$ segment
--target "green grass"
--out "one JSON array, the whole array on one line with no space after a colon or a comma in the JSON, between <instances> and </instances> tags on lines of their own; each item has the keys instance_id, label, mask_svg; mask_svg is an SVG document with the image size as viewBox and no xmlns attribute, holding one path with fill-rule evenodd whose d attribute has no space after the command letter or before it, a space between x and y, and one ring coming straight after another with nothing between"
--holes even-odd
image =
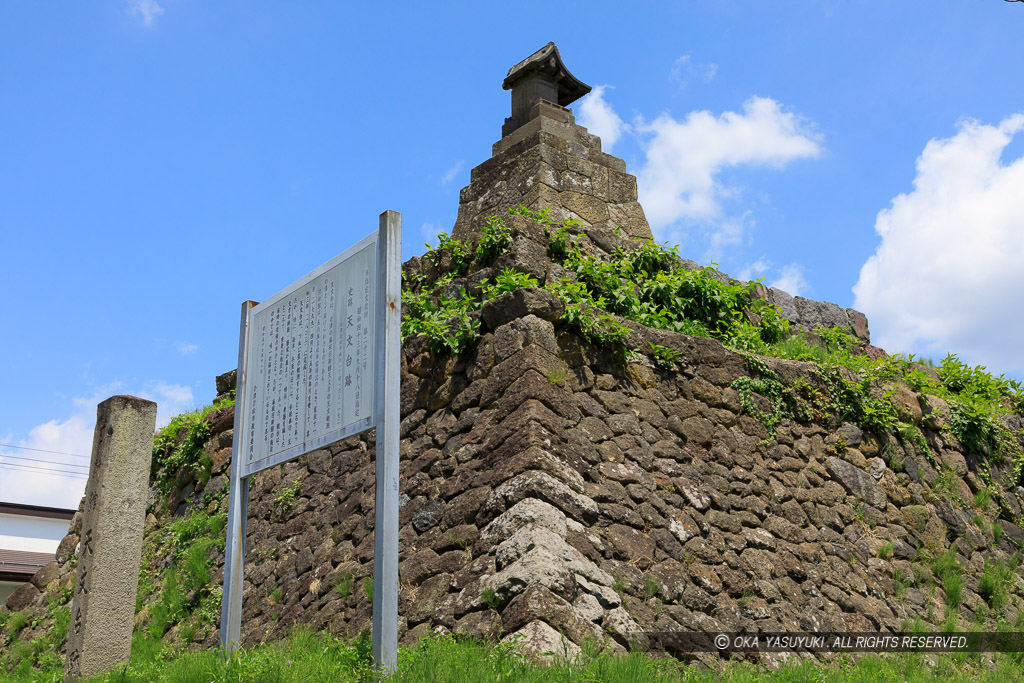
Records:
<instances>
[{"instance_id":1,"label":"green grass","mask_svg":"<svg viewBox=\"0 0 1024 683\"><path fill-rule=\"evenodd\" d=\"M720 675L668 659L658 659L639 652L615 657L593 646L584 647L581 655L570 663L556 653L545 657L550 666L540 666L520 654L514 646L489 644L475 640L444 637L423 640L413 648L400 648L397 670L389 680L399 683L439 683L447 680L462 683L522 682L545 683L580 681L596 683L679 682L709 683L716 681L747 683L770 680L791 683L814 681L871 683L894 680L915 683L946 681L1002 682L1024 678L1024 667L1013 658L997 656L995 666L990 669L975 658L952 655L932 655L930 664L920 655L906 654L841 658L829 665L814 661L795 662L769 673L749 663L728 662ZM242 650L235 656L224 656L217 651L190 652L170 647L139 632L134 636L130 663L111 673L89 679L94 682L264 682L307 682L328 681L368 683L375 680L367 639L346 641L300 629L282 641ZM0 674L0 683L19 681L59 682L63 671L59 659L51 659L42 671L25 670Z\"/></svg>"},{"instance_id":2,"label":"green grass","mask_svg":"<svg viewBox=\"0 0 1024 683\"><path fill-rule=\"evenodd\" d=\"M28 623L28 617L21 611L17 611L10 614L7 623L8 634L17 635Z\"/></svg>"},{"instance_id":3,"label":"green grass","mask_svg":"<svg viewBox=\"0 0 1024 683\"><path fill-rule=\"evenodd\" d=\"M209 548L217 543L212 538L204 538L197 541L190 546L184 554L183 560L178 569L181 575L182 587L185 592L198 591L208 586L211 579L211 570L206 556Z\"/></svg>"},{"instance_id":4,"label":"green grass","mask_svg":"<svg viewBox=\"0 0 1024 683\"><path fill-rule=\"evenodd\" d=\"M1017 564L1015 560L1007 564L997 560L986 559L983 572L979 580L979 592L991 608L999 611L1009 600L1009 588L1012 584L1014 573Z\"/></svg>"},{"instance_id":5,"label":"green grass","mask_svg":"<svg viewBox=\"0 0 1024 683\"><path fill-rule=\"evenodd\" d=\"M334 587L337 592L342 599L348 598L352 593L354 578L351 572L346 572L339 578Z\"/></svg>"},{"instance_id":6,"label":"green grass","mask_svg":"<svg viewBox=\"0 0 1024 683\"><path fill-rule=\"evenodd\" d=\"M159 601L153 609L147 629L150 636L154 638L161 638L183 614L185 609L185 596L178 583L176 572L171 571L167 575Z\"/></svg>"},{"instance_id":7,"label":"green grass","mask_svg":"<svg viewBox=\"0 0 1024 683\"><path fill-rule=\"evenodd\" d=\"M963 570L956 558L956 547L952 547L946 552L936 557L932 564L932 569L945 594L946 600L946 624L947 630L952 630L955 625L955 616L962 602L963 596L962 592L966 582L964 577Z\"/></svg>"}]
</instances>

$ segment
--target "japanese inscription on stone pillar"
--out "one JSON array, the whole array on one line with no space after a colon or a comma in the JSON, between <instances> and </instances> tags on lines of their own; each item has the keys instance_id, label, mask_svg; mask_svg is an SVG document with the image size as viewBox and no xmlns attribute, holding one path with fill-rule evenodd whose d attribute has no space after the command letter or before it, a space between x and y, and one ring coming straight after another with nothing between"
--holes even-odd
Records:
<instances>
[{"instance_id":1,"label":"japanese inscription on stone pillar","mask_svg":"<svg viewBox=\"0 0 1024 683\"><path fill-rule=\"evenodd\" d=\"M130 396L113 396L98 406L90 473L86 489L76 575L67 644L65 678L72 680L105 672L129 660L134 621L144 524L157 406L153 402Z\"/></svg>"}]
</instances>

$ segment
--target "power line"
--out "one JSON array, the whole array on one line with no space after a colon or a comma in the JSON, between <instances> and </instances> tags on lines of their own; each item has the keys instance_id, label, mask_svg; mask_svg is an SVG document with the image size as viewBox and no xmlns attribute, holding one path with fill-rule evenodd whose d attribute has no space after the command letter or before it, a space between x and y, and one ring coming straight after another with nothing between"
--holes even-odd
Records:
<instances>
[{"instance_id":1,"label":"power line","mask_svg":"<svg viewBox=\"0 0 1024 683\"><path fill-rule=\"evenodd\" d=\"M46 473L61 476L82 479L88 479L88 476L75 472L71 472L56 470L37 468L32 468L28 466L8 465L0 464L0 468L3 468L18 472L35 474L40 473Z\"/></svg>"},{"instance_id":2,"label":"power line","mask_svg":"<svg viewBox=\"0 0 1024 683\"><path fill-rule=\"evenodd\" d=\"M25 465L21 465L0 463L0 468L5 468L17 471L29 471L33 473L40 472L86 479L88 479L88 475L78 472L60 470L45 468L39 468Z\"/></svg>"},{"instance_id":3,"label":"power line","mask_svg":"<svg viewBox=\"0 0 1024 683\"><path fill-rule=\"evenodd\" d=\"M82 458L89 458L90 456L65 452L27 447L8 444L0 444L0 447L13 448L48 453L66 455Z\"/></svg>"},{"instance_id":4,"label":"power line","mask_svg":"<svg viewBox=\"0 0 1024 683\"><path fill-rule=\"evenodd\" d=\"M6 458L22 460L32 462L52 464L70 467L82 468L88 470L90 466L84 465L80 465L72 463L54 461L32 458L24 458L22 457L4 454L0 454L0 458Z\"/></svg>"}]
</instances>

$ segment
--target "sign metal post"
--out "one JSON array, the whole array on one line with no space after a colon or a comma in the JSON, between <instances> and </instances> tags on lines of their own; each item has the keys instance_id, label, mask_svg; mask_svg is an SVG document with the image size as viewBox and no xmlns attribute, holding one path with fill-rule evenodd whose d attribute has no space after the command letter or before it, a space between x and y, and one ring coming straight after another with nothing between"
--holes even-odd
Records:
<instances>
[{"instance_id":1,"label":"sign metal post","mask_svg":"<svg viewBox=\"0 0 1024 683\"><path fill-rule=\"evenodd\" d=\"M229 502L225 549L225 567L223 585L221 613L221 646L231 652L237 651L240 643L241 612L243 593L245 544L248 503L248 477L240 477L241 459L238 455L244 421L249 318L251 310L259 304L253 301L245 301L241 307L241 316L238 361L236 379L236 398L232 442L232 458L230 463L228 496Z\"/></svg>"},{"instance_id":2,"label":"sign metal post","mask_svg":"<svg viewBox=\"0 0 1024 683\"><path fill-rule=\"evenodd\" d=\"M372 651L377 668L391 673L397 666L399 418L400 414L401 214L389 210L381 214L378 231L261 304L249 301L242 304L221 621L221 646L232 653L240 647L249 476L354 434L376 427L376 504Z\"/></svg>"},{"instance_id":3,"label":"sign metal post","mask_svg":"<svg viewBox=\"0 0 1024 683\"><path fill-rule=\"evenodd\" d=\"M380 215L377 273L378 278L377 335L377 367L382 369L375 397L377 402L376 461L375 536L372 653L378 668L393 671L397 664L399 461L400 420L401 268L401 218L399 213L388 211Z\"/></svg>"}]
</instances>

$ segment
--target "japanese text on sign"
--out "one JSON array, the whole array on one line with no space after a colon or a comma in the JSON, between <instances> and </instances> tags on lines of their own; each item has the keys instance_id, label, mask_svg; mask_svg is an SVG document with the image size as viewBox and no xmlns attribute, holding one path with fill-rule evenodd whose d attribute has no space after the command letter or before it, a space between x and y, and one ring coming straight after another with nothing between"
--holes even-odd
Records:
<instances>
[{"instance_id":1,"label":"japanese text on sign","mask_svg":"<svg viewBox=\"0 0 1024 683\"><path fill-rule=\"evenodd\" d=\"M316 271L253 309L250 317L246 369L244 423L242 438L242 476L247 476L373 426L374 365L374 312L370 306L375 299L377 242L374 234Z\"/></svg>"}]
</instances>

